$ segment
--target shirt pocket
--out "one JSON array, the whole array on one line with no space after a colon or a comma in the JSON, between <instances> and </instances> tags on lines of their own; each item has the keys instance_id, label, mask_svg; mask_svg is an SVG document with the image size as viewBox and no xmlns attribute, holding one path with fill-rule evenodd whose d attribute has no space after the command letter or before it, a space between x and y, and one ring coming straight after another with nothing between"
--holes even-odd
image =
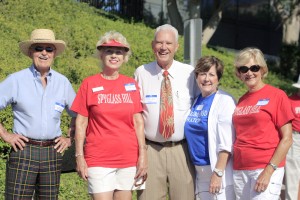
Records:
<instances>
[{"instance_id":1,"label":"shirt pocket","mask_svg":"<svg viewBox=\"0 0 300 200\"><path fill-rule=\"evenodd\" d=\"M52 117L55 119L59 120L64 109L65 109L65 105L63 101L55 101L53 105L51 106L53 106L52 111Z\"/></svg>"},{"instance_id":2,"label":"shirt pocket","mask_svg":"<svg viewBox=\"0 0 300 200\"><path fill-rule=\"evenodd\" d=\"M184 93L176 92L175 95L175 97L173 101L176 103L174 104L178 107L175 109L185 111L190 109L192 104L192 99L189 94L190 93Z\"/></svg>"},{"instance_id":3,"label":"shirt pocket","mask_svg":"<svg viewBox=\"0 0 300 200\"><path fill-rule=\"evenodd\" d=\"M269 189L270 193L276 195L280 195L281 191L282 185L281 183L272 182L268 183L270 184Z\"/></svg>"}]
</instances>

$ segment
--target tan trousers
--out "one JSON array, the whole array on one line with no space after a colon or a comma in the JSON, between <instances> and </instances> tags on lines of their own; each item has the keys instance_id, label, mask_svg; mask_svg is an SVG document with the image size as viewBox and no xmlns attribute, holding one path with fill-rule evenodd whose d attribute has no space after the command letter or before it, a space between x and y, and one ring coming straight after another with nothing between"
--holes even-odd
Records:
<instances>
[{"instance_id":1,"label":"tan trousers","mask_svg":"<svg viewBox=\"0 0 300 200\"><path fill-rule=\"evenodd\" d=\"M138 200L166 200L166 198L169 194L169 200L194 200L195 197L194 192L194 179L195 175L194 171L194 167L191 163L188 155L187 142L170 147L164 147L158 144L149 143L147 153L148 151L148 178L146 182L146 189L137 192L138 194Z\"/></svg>"}]
</instances>

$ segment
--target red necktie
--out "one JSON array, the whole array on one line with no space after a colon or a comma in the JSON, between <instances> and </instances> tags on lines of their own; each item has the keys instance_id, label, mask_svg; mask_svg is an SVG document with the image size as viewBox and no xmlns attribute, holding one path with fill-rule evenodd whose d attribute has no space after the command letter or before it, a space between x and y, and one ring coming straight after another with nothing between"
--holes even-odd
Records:
<instances>
[{"instance_id":1,"label":"red necktie","mask_svg":"<svg viewBox=\"0 0 300 200\"><path fill-rule=\"evenodd\" d=\"M168 76L168 71L164 71L163 74L164 78L161 85L160 110L159 127L159 131L162 135L166 139L170 137L174 132L174 117L173 104L172 89L170 80Z\"/></svg>"}]
</instances>

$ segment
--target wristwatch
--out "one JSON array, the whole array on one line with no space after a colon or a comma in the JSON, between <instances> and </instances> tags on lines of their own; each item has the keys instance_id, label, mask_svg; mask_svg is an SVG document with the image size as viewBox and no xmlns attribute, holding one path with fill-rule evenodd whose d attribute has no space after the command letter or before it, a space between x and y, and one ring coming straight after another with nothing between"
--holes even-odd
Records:
<instances>
[{"instance_id":1,"label":"wristwatch","mask_svg":"<svg viewBox=\"0 0 300 200\"><path fill-rule=\"evenodd\" d=\"M278 166L270 162L267 164L270 165L275 171L278 167Z\"/></svg>"},{"instance_id":2,"label":"wristwatch","mask_svg":"<svg viewBox=\"0 0 300 200\"><path fill-rule=\"evenodd\" d=\"M224 173L223 172L222 170L216 168L212 171L214 171L218 177L222 177Z\"/></svg>"}]
</instances>

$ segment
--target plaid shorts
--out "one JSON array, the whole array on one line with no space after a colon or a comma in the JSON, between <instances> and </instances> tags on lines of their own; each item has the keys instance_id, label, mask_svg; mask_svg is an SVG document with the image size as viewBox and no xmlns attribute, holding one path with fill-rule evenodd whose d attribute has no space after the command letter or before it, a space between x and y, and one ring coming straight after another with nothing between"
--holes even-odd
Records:
<instances>
[{"instance_id":1,"label":"plaid shorts","mask_svg":"<svg viewBox=\"0 0 300 200\"><path fill-rule=\"evenodd\" d=\"M39 196L39 199L58 199L60 176L62 164L62 155L55 150L53 145L46 147L42 147L30 144L26 144L24 150L20 150L16 152L12 150L8 159L6 169L6 177L5 198L6 200L15 199L29 199L31 200L34 192L35 191L36 196Z\"/></svg>"}]
</instances>

